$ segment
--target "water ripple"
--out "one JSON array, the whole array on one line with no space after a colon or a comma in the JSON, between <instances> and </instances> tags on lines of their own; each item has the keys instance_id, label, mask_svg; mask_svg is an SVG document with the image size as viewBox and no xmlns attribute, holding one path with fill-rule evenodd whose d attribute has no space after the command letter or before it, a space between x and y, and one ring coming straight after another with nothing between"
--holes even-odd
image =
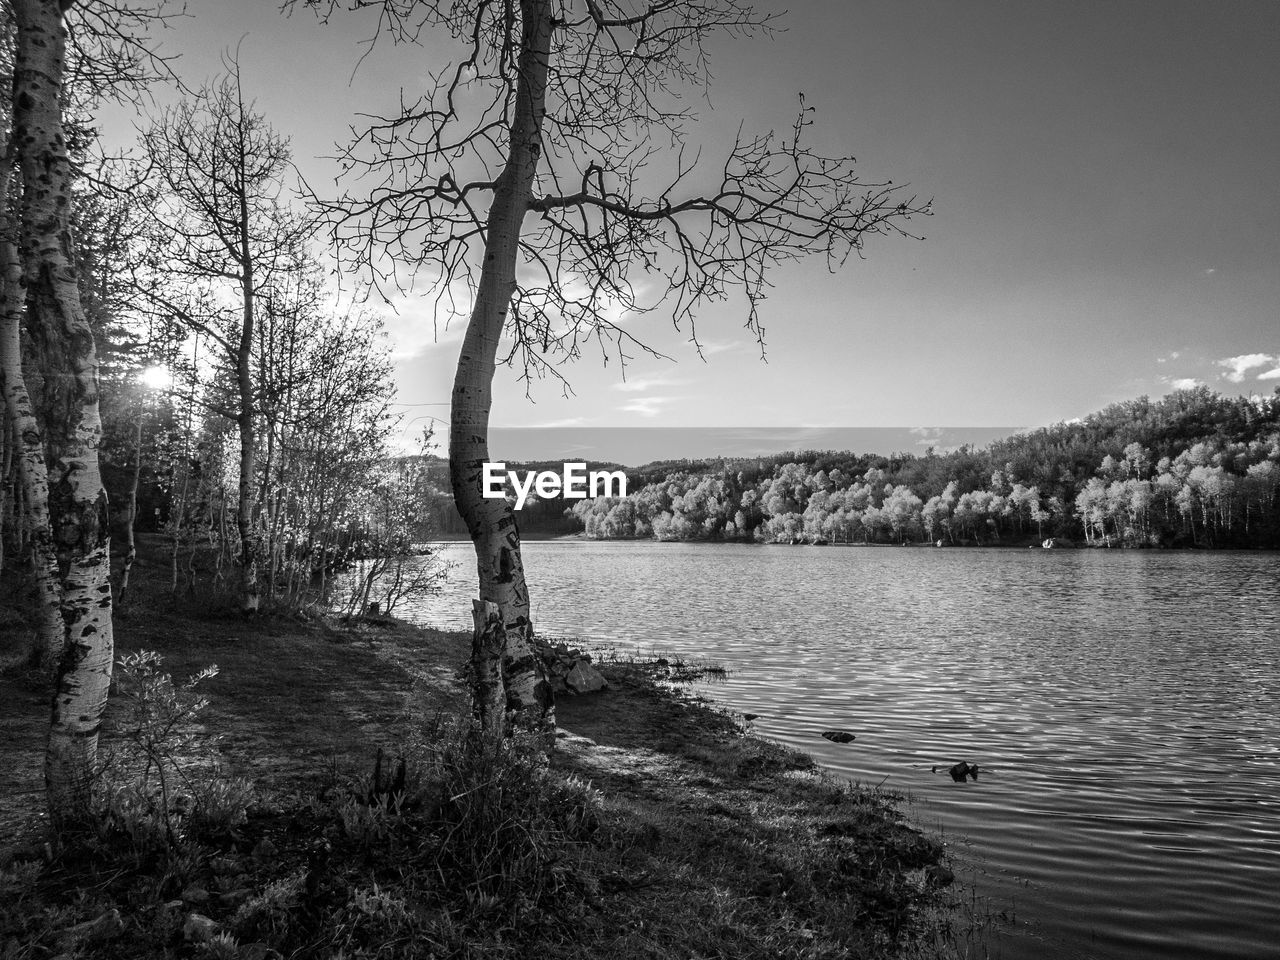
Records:
<instances>
[{"instance_id":1,"label":"water ripple","mask_svg":"<svg viewBox=\"0 0 1280 960\"><path fill-rule=\"evenodd\" d=\"M1015 906L1018 933L1001 946L1008 958L1274 958L1275 891L1280 887L1280 559L1273 555L1148 552L798 548L681 544L556 542L525 544L536 622L543 634L718 659L733 673L705 692L739 711L757 713L759 733L806 750L846 777L908 791L921 820L940 829L985 868L975 872L982 893ZM473 561L441 596L412 611L422 621L468 629ZM980 781L958 784L931 768L964 759L981 764ZM847 747L817 736L833 726L849 727L859 738Z\"/></svg>"}]
</instances>

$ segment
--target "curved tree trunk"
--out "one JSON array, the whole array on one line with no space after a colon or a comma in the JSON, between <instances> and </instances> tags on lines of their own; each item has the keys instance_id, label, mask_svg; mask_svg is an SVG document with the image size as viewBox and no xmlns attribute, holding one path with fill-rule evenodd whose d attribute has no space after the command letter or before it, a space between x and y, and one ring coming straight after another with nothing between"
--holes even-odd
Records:
<instances>
[{"instance_id":1,"label":"curved tree trunk","mask_svg":"<svg viewBox=\"0 0 1280 960\"><path fill-rule=\"evenodd\" d=\"M96 761L98 732L111 678L113 648L106 498L97 464L101 427L98 405L98 370L94 342L80 300L70 232L71 174L60 103L65 47L59 0L12 0L18 32L14 84L14 137L23 177L22 242L29 328L44 380L42 411L48 420L45 433L51 478L49 505L61 573L62 610L66 639L57 670L45 764L46 787L51 816L55 825L87 815Z\"/></svg>"},{"instance_id":2,"label":"curved tree trunk","mask_svg":"<svg viewBox=\"0 0 1280 960\"><path fill-rule=\"evenodd\" d=\"M18 483L21 487L25 518L14 512L15 521L23 520L28 528L32 571L36 593L36 640L31 659L51 675L63 649L64 631L60 608L57 561L48 511L48 482L42 437L26 385L21 362L21 328L24 295L21 264L18 252L18 229L9 216L13 168L12 151L6 149L0 176L0 202L4 216L0 241L0 377L3 381L7 421L3 427L14 439Z\"/></svg>"},{"instance_id":3,"label":"curved tree trunk","mask_svg":"<svg viewBox=\"0 0 1280 960\"><path fill-rule=\"evenodd\" d=\"M532 645L533 631L514 511L505 499L484 499L482 481L483 464L489 459L488 432L497 350L514 291L521 228L530 200L539 157L551 36L553 27L548 0L521 0L522 30L518 88L507 162L498 179L487 221L485 253L475 301L459 356L452 393L449 449L452 490L476 551L480 600L496 604L505 628L501 669L507 708L522 724L537 726L554 720L551 690Z\"/></svg>"}]
</instances>

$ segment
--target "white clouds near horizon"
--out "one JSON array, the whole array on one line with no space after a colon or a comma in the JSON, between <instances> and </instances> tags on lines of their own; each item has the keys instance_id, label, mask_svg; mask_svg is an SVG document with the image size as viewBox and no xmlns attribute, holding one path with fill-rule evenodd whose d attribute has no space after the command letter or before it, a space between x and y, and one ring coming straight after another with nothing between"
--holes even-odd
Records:
<instances>
[{"instance_id":1,"label":"white clouds near horizon","mask_svg":"<svg viewBox=\"0 0 1280 960\"><path fill-rule=\"evenodd\" d=\"M632 413L646 417L653 417L662 412L667 405L684 398L672 396L646 396L633 398L618 409L623 412Z\"/></svg>"},{"instance_id":2,"label":"white clouds near horizon","mask_svg":"<svg viewBox=\"0 0 1280 960\"><path fill-rule=\"evenodd\" d=\"M1252 353L1225 358L1217 361L1218 366L1225 368L1227 372L1223 376L1232 383L1240 383L1244 381L1249 371L1257 368L1280 363L1280 356L1261 353ZM1269 379L1275 376L1280 376L1280 368L1258 375L1257 379Z\"/></svg>"}]
</instances>

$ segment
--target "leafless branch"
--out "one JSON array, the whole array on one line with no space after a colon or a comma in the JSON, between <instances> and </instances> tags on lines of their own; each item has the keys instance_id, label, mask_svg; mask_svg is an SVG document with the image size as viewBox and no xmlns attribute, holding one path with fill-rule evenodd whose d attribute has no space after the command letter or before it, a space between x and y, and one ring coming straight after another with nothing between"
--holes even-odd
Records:
<instances>
[{"instance_id":1,"label":"leafless branch","mask_svg":"<svg viewBox=\"0 0 1280 960\"><path fill-rule=\"evenodd\" d=\"M842 265L873 235L913 236L911 220L930 214L930 204L889 180L863 179L852 156L825 156L810 143L814 109L802 101L788 133L738 134L715 170L703 161L704 148L687 144L694 115L687 93L704 91L711 77L706 42L715 35L767 36L777 29L776 15L738 0L558 0L555 9L538 172L520 243L521 261L507 326L511 359L527 376L557 375L552 368L596 342L606 359L648 349L624 324L630 317L661 309L698 344L694 314L709 302L743 298L747 327L764 347L761 311L775 266L812 255L823 255L830 270ZM456 45L457 57L432 77L428 92L386 115L370 116L341 150L344 190L318 204L335 243L346 258L366 269L382 295L406 291L420 278L435 287L438 307L453 311L458 289L470 290L484 244L488 204L508 154L517 91L521 4L508 0L290 0L283 7L306 6L326 20L339 9L377 9L382 33L395 43L418 43L427 31L448 33Z\"/></svg>"}]
</instances>

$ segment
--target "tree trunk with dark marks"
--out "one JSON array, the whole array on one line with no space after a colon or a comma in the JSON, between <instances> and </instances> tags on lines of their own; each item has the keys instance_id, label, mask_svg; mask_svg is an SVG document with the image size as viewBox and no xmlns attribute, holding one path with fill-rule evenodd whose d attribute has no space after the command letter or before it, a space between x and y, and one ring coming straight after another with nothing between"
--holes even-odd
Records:
<instances>
[{"instance_id":1,"label":"tree trunk with dark marks","mask_svg":"<svg viewBox=\"0 0 1280 960\"><path fill-rule=\"evenodd\" d=\"M522 34L516 107L512 118L507 162L497 182L488 216L484 257L474 305L459 356L452 395L449 448L451 481L455 500L474 545L477 559L480 599L497 605L504 624L501 670L508 711L523 725L535 727L555 723L551 689L532 644L533 632L516 520L511 505L504 499L488 499L483 496L483 464L489 460L488 431L497 351L516 284L515 276L522 223L529 207L540 151L550 45L553 28L551 4L546 0L521 0Z\"/></svg>"},{"instance_id":2,"label":"tree trunk with dark marks","mask_svg":"<svg viewBox=\"0 0 1280 960\"><path fill-rule=\"evenodd\" d=\"M474 629L470 664L473 707L473 714L483 730L488 734L500 736L503 732L506 709L501 663L505 634L505 625L500 611L496 604L476 599L473 603Z\"/></svg>"},{"instance_id":3,"label":"tree trunk with dark marks","mask_svg":"<svg viewBox=\"0 0 1280 960\"><path fill-rule=\"evenodd\" d=\"M17 484L21 491L22 515L14 513L14 521L24 523L28 531L27 545L35 588L36 639L30 659L51 675L60 656L64 639L57 561L48 511L48 481L43 441L22 370L21 353L21 330L25 293L19 249L19 229L11 214L17 204L10 204L15 160L12 144L6 143L0 151L0 216L4 217L0 227L0 378L3 382L7 421L3 426L13 439Z\"/></svg>"},{"instance_id":4,"label":"tree trunk with dark marks","mask_svg":"<svg viewBox=\"0 0 1280 960\"><path fill-rule=\"evenodd\" d=\"M98 367L93 337L80 301L69 222L72 177L61 110L65 39L59 0L12 0L18 33L14 82L14 139L23 179L22 250L29 327L36 358L44 377L42 412L47 419L45 441L48 452L50 517L58 556L65 642L57 668L45 769L48 803L55 826L87 816L96 764L98 733L110 683L113 652L109 543L105 495L99 471L98 450L101 433L98 400Z\"/></svg>"}]
</instances>

